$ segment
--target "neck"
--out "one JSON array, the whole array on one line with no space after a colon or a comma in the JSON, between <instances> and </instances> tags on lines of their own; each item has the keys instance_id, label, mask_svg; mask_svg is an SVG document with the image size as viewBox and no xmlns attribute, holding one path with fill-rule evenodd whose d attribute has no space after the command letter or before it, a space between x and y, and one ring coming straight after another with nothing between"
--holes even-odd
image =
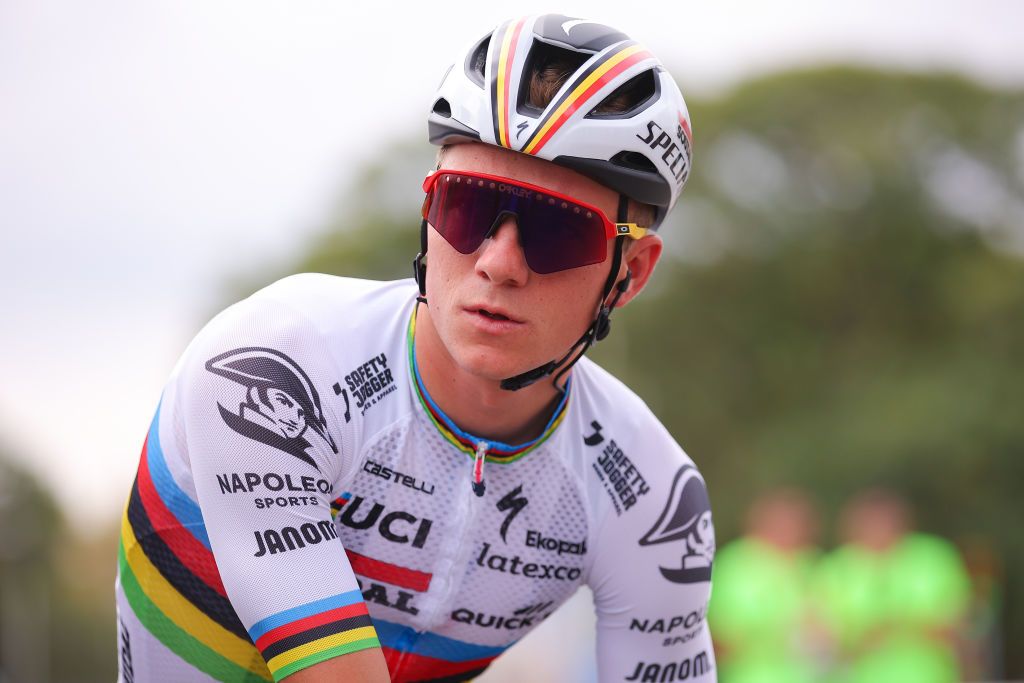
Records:
<instances>
[{"instance_id":1,"label":"neck","mask_svg":"<svg viewBox=\"0 0 1024 683\"><path fill-rule=\"evenodd\" d=\"M513 393L500 387L500 379L488 379L470 373L456 363L440 339L431 321L428 306L420 305L417 312L414 351L421 380L434 402L459 428L476 436L513 445L528 441L541 435L562 397L551 377Z\"/></svg>"}]
</instances>

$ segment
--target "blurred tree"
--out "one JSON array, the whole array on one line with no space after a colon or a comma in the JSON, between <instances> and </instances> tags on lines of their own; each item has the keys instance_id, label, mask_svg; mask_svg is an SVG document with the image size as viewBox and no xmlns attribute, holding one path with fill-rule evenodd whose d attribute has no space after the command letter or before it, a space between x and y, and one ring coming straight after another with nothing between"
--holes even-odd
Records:
<instances>
[{"instance_id":1,"label":"blurred tree","mask_svg":"<svg viewBox=\"0 0 1024 683\"><path fill-rule=\"evenodd\" d=\"M1024 316L1024 93L994 91L952 76L917 76L838 68L778 75L754 81L715 101L692 101L697 169L676 212L663 226L667 255L646 294L616 316L615 332L591 354L639 392L700 464L710 487L720 540L735 537L747 504L757 493L779 485L804 485L832 512L852 492L878 483L904 491L919 514L920 528L959 539L989 538L1006 562L1006 641L1024 641L1024 539L1009 519L1020 519L1019 486L1024 480ZM432 149L422 143L397 147L368 169L330 225L291 272L309 270L382 279L407 276L418 245L418 180L431 166ZM1009 651L1006 675L1024 675L1024 650Z\"/></svg>"},{"instance_id":2,"label":"blurred tree","mask_svg":"<svg viewBox=\"0 0 1024 683\"><path fill-rule=\"evenodd\" d=\"M114 561L113 532L102 534L92 541L76 539L66 527L54 500L28 473L12 464L0 448L0 681L16 681L21 683L109 681L116 677L113 595Z\"/></svg>"}]
</instances>

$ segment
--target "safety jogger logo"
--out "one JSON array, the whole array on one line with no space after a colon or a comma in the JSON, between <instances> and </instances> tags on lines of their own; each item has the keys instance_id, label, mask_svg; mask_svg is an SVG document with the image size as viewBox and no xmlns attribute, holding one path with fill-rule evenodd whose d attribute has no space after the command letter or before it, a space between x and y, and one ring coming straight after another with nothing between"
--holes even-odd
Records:
<instances>
[{"instance_id":1,"label":"safety jogger logo","mask_svg":"<svg viewBox=\"0 0 1024 683\"><path fill-rule=\"evenodd\" d=\"M337 454L338 450L327 428L327 423L322 411L319 396L307 374L290 358L279 351L262 347L243 347L221 354L207 361L205 365L207 370L246 387L246 394L234 412L218 402L219 411L227 426L238 433L286 452L319 469L307 449L313 445L310 439L318 437Z\"/></svg>"},{"instance_id":2,"label":"safety jogger logo","mask_svg":"<svg viewBox=\"0 0 1024 683\"><path fill-rule=\"evenodd\" d=\"M710 580L712 563L715 550L715 539L709 500L704 480L694 466L688 464L682 466L674 478L666 504L655 524L639 541L641 547L685 540L685 547L680 567L659 567L663 577L674 583L691 583Z\"/></svg>"}]
</instances>

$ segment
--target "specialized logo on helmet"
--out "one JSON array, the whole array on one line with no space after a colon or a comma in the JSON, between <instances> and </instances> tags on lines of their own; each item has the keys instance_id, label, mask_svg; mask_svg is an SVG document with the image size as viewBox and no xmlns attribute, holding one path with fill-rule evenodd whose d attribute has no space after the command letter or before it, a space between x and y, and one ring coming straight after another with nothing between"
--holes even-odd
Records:
<instances>
[{"instance_id":1,"label":"specialized logo on helmet","mask_svg":"<svg viewBox=\"0 0 1024 683\"><path fill-rule=\"evenodd\" d=\"M675 178L677 185L681 188L688 178L691 164L691 135L689 125L685 118L680 113L679 121L674 132L675 139L654 120L648 121L646 125L644 134L637 134L636 138L649 147L658 156L669 173Z\"/></svg>"},{"instance_id":2,"label":"specialized logo on helmet","mask_svg":"<svg viewBox=\"0 0 1024 683\"><path fill-rule=\"evenodd\" d=\"M639 541L640 546L646 546L685 540L685 548L680 567L660 567L661 574L672 583L691 583L710 580L712 563L715 550L715 539L709 500L704 482L696 468L691 465L683 465L677 473L673 481L667 502L656 523Z\"/></svg>"},{"instance_id":3,"label":"specialized logo on helmet","mask_svg":"<svg viewBox=\"0 0 1024 683\"><path fill-rule=\"evenodd\" d=\"M218 403L219 411L226 425L239 434L282 450L319 469L307 451L313 444L309 439L318 437L337 454L338 450L327 428L327 424L322 412L318 394L307 374L289 357L276 350L260 347L245 347L226 352L207 361L205 366L207 370L246 387L246 392L236 411L232 411Z\"/></svg>"}]
</instances>

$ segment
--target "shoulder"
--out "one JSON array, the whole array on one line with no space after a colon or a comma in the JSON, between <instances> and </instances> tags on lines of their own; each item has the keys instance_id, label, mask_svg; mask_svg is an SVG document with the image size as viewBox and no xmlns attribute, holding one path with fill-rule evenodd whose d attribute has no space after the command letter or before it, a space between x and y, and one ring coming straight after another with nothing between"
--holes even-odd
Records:
<instances>
[{"instance_id":1,"label":"shoulder","mask_svg":"<svg viewBox=\"0 0 1024 683\"><path fill-rule=\"evenodd\" d=\"M189 425L190 449L197 447L201 436L208 451L216 451L225 440L246 437L314 464L323 472L345 473L356 464L354 455L359 452L368 400L393 395L375 414L385 421L401 410L395 377L403 376L391 366L402 362L406 328L415 290L406 283L381 283L318 275L302 275L285 278L222 311L198 333L184 352L165 387L162 403L166 416L176 424ZM345 462L339 465L338 452L346 454ZM371 397L364 384L374 387Z\"/></svg>"},{"instance_id":2,"label":"shoulder","mask_svg":"<svg viewBox=\"0 0 1024 683\"><path fill-rule=\"evenodd\" d=\"M411 279L391 281L379 281L354 278L317 273L302 273L285 277L256 292L253 298L271 298L281 300L289 300L298 306L304 304L313 306L365 299L387 299L390 295L406 299L416 287Z\"/></svg>"},{"instance_id":3,"label":"shoulder","mask_svg":"<svg viewBox=\"0 0 1024 683\"><path fill-rule=\"evenodd\" d=\"M579 372L574 372L574 396L578 401L577 409L585 430L589 426L584 443L600 451L595 457L606 464L610 457L617 466L629 471L639 484L633 492L638 498L631 503L636 504L650 493L652 481L671 480L683 467L696 470L695 463L642 399L621 381L585 357L578 365Z\"/></svg>"},{"instance_id":4,"label":"shoulder","mask_svg":"<svg viewBox=\"0 0 1024 683\"><path fill-rule=\"evenodd\" d=\"M598 646L603 669L633 680L661 675L681 667L697 675L714 670L710 637L705 623L715 547L714 531L705 483L697 467L643 400L618 380L591 362L582 363L574 378L580 424L591 427L584 432L585 478L594 523L587 581L594 594L599 638L607 647Z\"/></svg>"},{"instance_id":5,"label":"shoulder","mask_svg":"<svg viewBox=\"0 0 1024 683\"><path fill-rule=\"evenodd\" d=\"M596 569L600 575L601 564L621 572L624 548L647 560L633 565L651 572L647 579L683 584L708 582L714 549L714 535L706 484L695 463L641 399L621 382L594 364L580 363L582 372L574 374L582 424L591 426L583 439L589 471L585 473L594 517L603 520L597 541Z\"/></svg>"},{"instance_id":6,"label":"shoulder","mask_svg":"<svg viewBox=\"0 0 1024 683\"><path fill-rule=\"evenodd\" d=\"M329 329L339 324L352 325L364 319L374 319L396 314L410 305L417 293L412 279L386 282L343 277L314 273L305 273L286 277L258 291L240 304L258 307L262 305L276 305L286 306L316 326Z\"/></svg>"},{"instance_id":7,"label":"shoulder","mask_svg":"<svg viewBox=\"0 0 1024 683\"><path fill-rule=\"evenodd\" d=\"M339 396L344 402L352 397L343 393L346 374L374 358L378 368L397 356L401 358L411 309L416 299L413 281L377 282L315 274L287 276L232 305L210 320L189 344L172 373L170 385L190 395L213 376L253 389L269 388L285 382L287 388L313 395ZM351 408L345 410L345 422L352 420Z\"/></svg>"},{"instance_id":8,"label":"shoulder","mask_svg":"<svg viewBox=\"0 0 1024 683\"><path fill-rule=\"evenodd\" d=\"M257 339L286 346L328 346L333 353L343 353L359 342L361 335L372 329L374 341L381 339L390 326L399 335L407 320L415 295L415 285L410 281L381 282L309 273L286 277L227 307L206 324L189 345L185 357L197 352L205 353L223 346L252 344Z\"/></svg>"}]
</instances>

